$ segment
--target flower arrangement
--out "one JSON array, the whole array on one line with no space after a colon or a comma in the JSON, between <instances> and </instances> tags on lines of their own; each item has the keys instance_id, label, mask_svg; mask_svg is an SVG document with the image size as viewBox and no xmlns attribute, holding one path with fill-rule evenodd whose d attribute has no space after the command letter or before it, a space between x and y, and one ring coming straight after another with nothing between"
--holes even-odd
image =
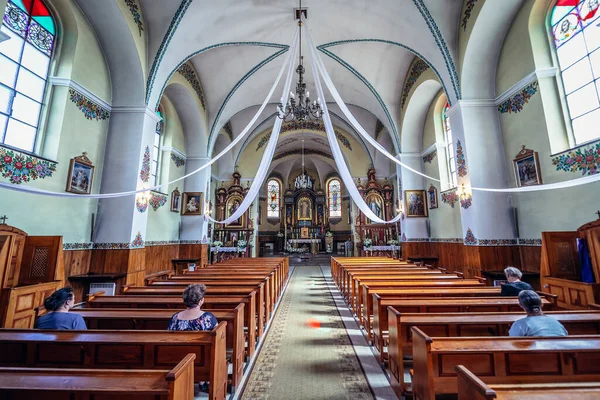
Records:
<instances>
[{"instance_id":1,"label":"flower arrangement","mask_svg":"<svg viewBox=\"0 0 600 400\"><path fill-rule=\"evenodd\" d=\"M368 238L363 241L363 248L368 249L366 248L371 248L372 246L372 240Z\"/></svg>"},{"instance_id":2,"label":"flower arrangement","mask_svg":"<svg viewBox=\"0 0 600 400\"><path fill-rule=\"evenodd\" d=\"M331 237L334 235L330 232L332 231L327 231L325 235L327 237Z\"/></svg>"},{"instance_id":3,"label":"flower arrangement","mask_svg":"<svg viewBox=\"0 0 600 400\"><path fill-rule=\"evenodd\" d=\"M239 240L238 239L237 244L238 249L243 249L245 252L245 250L247 246L247 241L243 240Z\"/></svg>"},{"instance_id":4,"label":"flower arrangement","mask_svg":"<svg viewBox=\"0 0 600 400\"><path fill-rule=\"evenodd\" d=\"M278 232L277 235L277 237L282 237L285 235L281 232Z\"/></svg>"},{"instance_id":5,"label":"flower arrangement","mask_svg":"<svg viewBox=\"0 0 600 400\"><path fill-rule=\"evenodd\" d=\"M216 248L223 246L223 243L220 241L213 241L212 246L214 247L218 247Z\"/></svg>"},{"instance_id":6,"label":"flower arrangement","mask_svg":"<svg viewBox=\"0 0 600 400\"><path fill-rule=\"evenodd\" d=\"M393 246L398 245L398 241L396 240L392 240L394 239L390 240L387 243L388 245Z\"/></svg>"}]
</instances>

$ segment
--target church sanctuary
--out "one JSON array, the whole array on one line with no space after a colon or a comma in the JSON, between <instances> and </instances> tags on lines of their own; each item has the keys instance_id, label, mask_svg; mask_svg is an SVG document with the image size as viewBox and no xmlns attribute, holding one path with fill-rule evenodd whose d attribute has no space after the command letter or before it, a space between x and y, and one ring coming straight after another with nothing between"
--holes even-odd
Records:
<instances>
[{"instance_id":1,"label":"church sanctuary","mask_svg":"<svg viewBox=\"0 0 600 400\"><path fill-rule=\"evenodd\" d=\"M600 0L0 0L0 400L600 400Z\"/></svg>"}]
</instances>

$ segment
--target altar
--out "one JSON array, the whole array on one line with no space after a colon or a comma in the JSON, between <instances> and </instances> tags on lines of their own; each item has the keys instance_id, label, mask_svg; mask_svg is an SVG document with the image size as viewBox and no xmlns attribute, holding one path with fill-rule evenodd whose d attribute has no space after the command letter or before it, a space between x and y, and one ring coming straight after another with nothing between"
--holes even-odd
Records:
<instances>
[{"instance_id":1,"label":"altar","mask_svg":"<svg viewBox=\"0 0 600 400\"><path fill-rule=\"evenodd\" d=\"M302 247L303 244L309 244L310 246L310 250L311 254L317 254L320 250L321 240L316 238L310 239L311 238L307 238L303 239L289 239L288 242L291 248L298 249L296 248Z\"/></svg>"},{"instance_id":2,"label":"altar","mask_svg":"<svg viewBox=\"0 0 600 400\"><path fill-rule=\"evenodd\" d=\"M401 248L399 245L375 245L377 246L364 247L365 254L368 256L386 256L394 258L398 258L398 253Z\"/></svg>"}]
</instances>

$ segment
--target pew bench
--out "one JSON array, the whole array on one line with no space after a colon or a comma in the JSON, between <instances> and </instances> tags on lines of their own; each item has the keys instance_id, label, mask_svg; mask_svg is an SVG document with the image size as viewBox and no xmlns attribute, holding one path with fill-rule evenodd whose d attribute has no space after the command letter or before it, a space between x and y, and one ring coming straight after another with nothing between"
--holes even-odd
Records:
<instances>
[{"instance_id":1,"label":"pew bench","mask_svg":"<svg viewBox=\"0 0 600 400\"><path fill-rule=\"evenodd\" d=\"M38 398L50 398L54 400L69 400L75 398L79 400L91 400L99 398L108 398L118 400L140 400L148 398L166 400L194 400L193 379L193 363L195 358L195 354L189 354L171 370L114 370L43 368L22 368L0 367L0 398L15 400ZM221 397L212 397L216 400L226 399L224 393Z\"/></svg>"},{"instance_id":2,"label":"pew bench","mask_svg":"<svg viewBox=\"0 0 600 400\"><path fill-rule=\"evenodd\" d=\"M434 400L436 394L458 394L457 374L454 368L458 365L463 365L478 376L484 376L489 384L542 382L552 383L577 381L582 382L596 382L600 380L600 336L577 336L534 338L520 337L480 337L448 338L430 337L418 328L412 327L413 345L413 369L412 392L414 400ZM402 392L400 386L392 381L393 388L398 395Z\"/></svg>"},{"instance_id":3,"label":"pew bench","mask_svg":"<svg viewBox=\"0 0 600 400\"><path fill-rule=\"evenodd\" d=\"M600 382L576 382L546 383L542 377L541 382L499 384L495 384L489 385L485 383L485 376L481 379L466 368L461 365L456 367L458 383L458 400L570 400L574 399L581 400L595 400L600 398Z\"/></svg>"}]
</instances>

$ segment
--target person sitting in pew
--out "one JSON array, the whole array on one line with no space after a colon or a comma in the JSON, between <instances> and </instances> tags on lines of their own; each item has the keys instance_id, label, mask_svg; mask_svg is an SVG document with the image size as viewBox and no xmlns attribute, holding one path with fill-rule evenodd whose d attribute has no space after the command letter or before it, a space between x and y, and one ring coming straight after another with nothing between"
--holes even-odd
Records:
<instances>
[{"instance_id":1,"label":"person sitting in pew","mask_svg":"<svg viewBox=\"0 0 600 400\"><path fill-rule=\"evenodd\" d=\"M204 302L204 297L207 287L203 284L190 284L184 291L182 297L187 308L183 311L174 314L169 323L168 330L183 331L202 330L200 331L212 330L218 323L216 318L212 313L203 311L202 312L201 307Z\"/></svg>"},{"instance_id":2,"label":"person sitting in pew","mask_svg":"<svg viewBox=\"0 0 600 400\"><path fill-rule=\"evenodd\" d=\"M522 290L533 290L533 287L527 283L521 281L522 274L521 271L514 267L510 266L503 270L508 281L508 283L501 284L501 296L518 296Z\"/></svg>"},{"instance_id":3,"label":"person sitting in pew","mask_svg":"<svg viewBox=\"0 0 600 400\"><path fill-rule=\"evenodd\" d=\"M518 297L520 306L526 311L527 317L518 320L513 323L509 331L509 336L567 336L568 332L560 322L549 316L544 315L542 311L542 299L537 293L531 290L525 290L520 292Z\"/></svg>"},{"instance_id":4,"label":"person sitting in pew","mask_svg":"<svg viewBox=\"0 0 600 400\"><path fill-rule=\"evenodd\" d=\"M44 307L49 312L40 317L35 323L34 328L39 329L77 330L86 330L87 328L84 320L81 315L68 312L74 305L74 296L72 287L66 287L56 291L44 301Z\"/></svg>"}]
</instances>

